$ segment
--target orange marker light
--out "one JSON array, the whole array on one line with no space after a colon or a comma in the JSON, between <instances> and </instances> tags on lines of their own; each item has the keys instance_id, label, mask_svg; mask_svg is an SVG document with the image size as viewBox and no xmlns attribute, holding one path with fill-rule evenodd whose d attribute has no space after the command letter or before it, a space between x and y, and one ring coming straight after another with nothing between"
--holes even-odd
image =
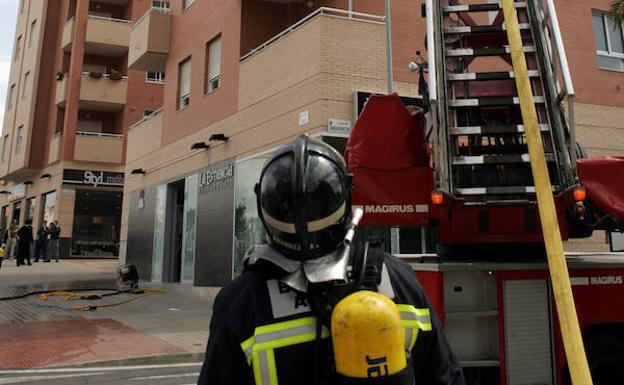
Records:
<instances>
[{"instance_id":1,"label":"orange marker light","mask_svg":"<svg viewBox=\"0 0 624 385\"><path fill-rule=\"evenodd\" d=\"M574 190L573 194L574 196L574 200L578 202L583 201L586 199L586 191L584 187L576 187Z\"/></svg>"},{"instance_id":2,"label":"orange marker light","mask_svg":"<svg viewBox=\"0 0 624 385\"><path fill-rule=\"evenodd\" d=\"M432 192L431 195L431 201L433 205L442 205L444 200L444 197L442 193L436 192Z\"/></svg>"}]
</instances>

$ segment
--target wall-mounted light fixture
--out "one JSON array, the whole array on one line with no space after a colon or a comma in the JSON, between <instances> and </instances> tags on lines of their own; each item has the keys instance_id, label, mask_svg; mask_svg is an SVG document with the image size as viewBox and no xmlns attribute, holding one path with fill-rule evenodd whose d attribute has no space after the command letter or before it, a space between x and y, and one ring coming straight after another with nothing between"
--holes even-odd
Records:
<instances>
[{"instance_id":1,"label":"wall-mounted light fixture","mask_svg":"<svg viewBox=\"0 0 624 385\"><path fill-rule=\"evenodd\" d=\"M29 180L22 183L25 185L32 185L33 183L33 182Z\"/></svg>"},{"instance_id":2,"label":"wall-mounted light fixture","mask_svg":"<svg viewBox=\"0 0 624 385\"><path fill-rule=\"evenodd\" d=\"M230 138L226 135L222 133L218 133L220 134L213 134L209 137L209 141L218 141L227 142L229 139Z\"/></svg>"},{"instance_id":3,"label":"wall-mounted light fixture","mask_svg":"<svg viewBox=\"0 0 624 385\"><path fill-rule=\"evenodd\" d=\"M41 178L42 179L47 178L51 178L51 175L46 173L46 174L41 175L40 179Z\"/></svg>"},{"instance_id":4,"label":"wall-mounted light fixture","mask_svg":"<svg viewBox=\"0 0 624 385\"><path fill-rule=\"evenodd\" d=\"M5 190L1 191L0 190L0 194L4 195L9 194L10 194L10 192Z\"/></svg>"},{"instance_id":5,"label":"wall-mounted light fixture","mask_svg":"<svg viewBox=\"0 0 624 385\"><path fill-rule=\"evenodd\" d=\"M210 145L204 142L199 142L192 144L191 149L192 150L197 150L204 149L206 150L210 148Z\"/></svg>"},{"instance_id":6,"label":"wall-mounted light fixture","mask_svg":"<svg viewBox=\"0 0 624 385\"><path fill-rule=\"evenodd\" d=\"M132 175L143 175L147 172L141 168L137 168L139 169L133 169L131 172Z\"/></svg>"}]
</instances>

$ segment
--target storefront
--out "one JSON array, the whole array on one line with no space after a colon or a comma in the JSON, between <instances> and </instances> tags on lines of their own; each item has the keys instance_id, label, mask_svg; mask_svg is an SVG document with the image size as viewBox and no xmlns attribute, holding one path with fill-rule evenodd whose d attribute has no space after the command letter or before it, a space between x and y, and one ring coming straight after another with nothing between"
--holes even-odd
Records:
<instances>
[{"instance_id":1,"label":"storefront","mask_svg":"<svg viewBox=\"0 0 624 385\"><path fill-rule=\"evenodd\" d=\"M68 205L73 205L71 240L69 247L69 252L72 257L116 257L119 253L119 234L121 222L121 213L124 173L99 171L95 170L80 170L64 169L62 181L63 187L61 191L63 202ZM54 220L54 207L57 197L54 191L43 196L44 206L41 217L49 223Z\"/></svg>"}]
</instances>

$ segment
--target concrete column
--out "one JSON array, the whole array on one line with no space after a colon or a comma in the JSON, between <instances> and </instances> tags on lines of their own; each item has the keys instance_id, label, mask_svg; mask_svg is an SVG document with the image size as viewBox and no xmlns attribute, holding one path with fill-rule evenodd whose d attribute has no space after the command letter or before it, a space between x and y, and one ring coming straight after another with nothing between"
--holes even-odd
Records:
<instances>
[{"instance_id":1,"label":"concrete column","mask_svg":"<svg viewBox=\"0 0 624 385\"><path fill-rule=\"evenodd\" d=\"M74 21L74 32L68 78L69 84L68 84L65 114L63 129L63 137L62 160L70 160L74 158L75 136L79 106L80 86L82 77L82 73L84 54L89 5L89 0L77 0L76 11Z\"/></svg>"}]
</instances>

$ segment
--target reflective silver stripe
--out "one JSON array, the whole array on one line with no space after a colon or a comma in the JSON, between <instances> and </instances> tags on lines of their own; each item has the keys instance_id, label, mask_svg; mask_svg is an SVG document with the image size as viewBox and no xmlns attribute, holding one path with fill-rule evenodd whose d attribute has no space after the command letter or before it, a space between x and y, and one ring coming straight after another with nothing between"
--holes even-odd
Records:
<instances>
[{"instance_id":1,"label":"reflective silver stripe","mask_svg":"<svg viewBox=\"0 0 624 385\"><path fill-rule=\"evenodd\" d=\"M345 202L335 212L323 218L313 221L309 221L307 225L308 227L308 231L311 232L318 231L327 228L335 223L344 215L345 211Z\"/></svg>"},{"instance_id":2,"label":"reflective silver stripe","mask_svg":"<svg viewBox=\"0 0 624 385\"><path fill-rule=\"evenodd\" d=\"M422 324L430 324L431 320L429 315L418 315L414 313L410 312L400 312L401 316L401 319L406 320L413 320L417 321Z\"/></svg>"},{"instance_id":3,"label":"reflective silver stripe","mask_svg":"<svg viewBox=\"0 0 624 385\"><path fill-rule=\"evenodd\" d=\"M404 328L405 334L405 349L409 351L410 349L411 351L411 343L414 331L412 328Z\"/></svg>"},{"instance_id":4,"label":"reflective silver stripe","mask_svg":"<svg viewBox=\"0 0 624 385\"><path fill-rule=\"evenodd\" d=\"M295 223L290 223L284 222L272 217L262 208L263 217L266 222L272 227L282 232L290 234L296 234L295 227Z\"/></svg>"},{"instance_id":5,"label":"reflective silver stripe","mask_svg":"<svg viewBox=\"0 0 624 385\"><path fill-rule=\"evenodd\" d=\"M270 379L268 360L267 355L267 351L258 351L258 362L260 373L260 378L256 378L256 385L267 385L271 384Z\"/></svg>"},{"instance_id":6,"label":"reflective silver stripe","mask_svg":"<svg viewBox=\"0 0 624 385\"><path fill-rule=\"evenodd\" d=\"M281 339L309 333L315 333L315 327L314 323L309 325L305 325L289 329L287 329L256 335L254 339L254 345L269 341L277 340Z\"/></svg>"}]
</instances>

